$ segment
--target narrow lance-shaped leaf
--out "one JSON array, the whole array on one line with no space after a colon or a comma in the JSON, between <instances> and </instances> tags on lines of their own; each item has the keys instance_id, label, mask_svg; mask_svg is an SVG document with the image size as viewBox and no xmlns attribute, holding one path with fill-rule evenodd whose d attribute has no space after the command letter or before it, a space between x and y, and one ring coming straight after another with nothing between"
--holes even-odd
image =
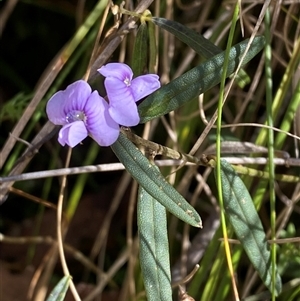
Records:
<instances>
[{"instance_id":1,"label":"narrow lance-shaped leaf","mask_svg":"<svg viewBox=\"0 0 300 301\"><path fill-rule=\"evenodd\" d=\"M144 73L147 67L148 49L148 32L147 23L143 22L142 22L139 27L137 33L135 41L133 50L132 69L135 76L135 77L140 75Z\"/></svg>"},{"instance_id":2,"label":"narrow lance-shaped leaf","mask_svg":"<svg viewBox=\"0 0 300 301\"><path fill-rule=\"evenodd\" d=\"M141 124L166 114L178 108L206 91L220 82L223 70L223 66L225 57L225 52L222 52L194 68L185 73L159 89L146 98L139 106L138 108L141 119ZM227 77L236 70L247 47L248 40L246 40L232 47L229 54L229 62L227 70ZM264 45L265 37L259 36L254 39L243 61L242 66L248 62L261 50Z\"/></svg>"},{"instance_id":3,"label":"narrow lance-shaped leaf","mask_svg":"<svg viewBox=\"0 0 300 301\"><path fill-rule=\"evenodd\" d=\"M158 201L170 212L183 221L195 227L202 227L202 222L200 217L196 211L177 191L174 187L170 185L162 175L150 162L136 147L136 146L121 133L118 139L111 147L112 149L120 161L125 167L126 169L132 176L152 197Z\"/></svg>"},{"instance_id":4,"label":"narrow lance-shaped leaf","mask_svg":"<svg viewBox=\"0 0 300 301\"><path fill-rule=\"evenodd\" d=\"M64 276L53 289L47 299L47 301L63 301L65 298L66 293L69 287L70 279L71 281L71 277L69 274L68 276Z\"/></svg>"},{"instance_id":5,"label":"narrow lance-shaped leaf","mask_svg":"<svg viewBox=\"0 0 300 301\"><path fill-rule=\"evenodd\" d=\"M148 301L155 301L159 300L164 301L172 301L172 296L171 277L167 225L167 220L166 209L149 194L147 192L144 188L140 186L138 195L137 214L138 229L139 233L140 255L140 263L142 271L147 298Z\"/></svg>"},{"instance_id":6,"label":"narrow lance-shaped leaf","mask_svg":"<svg viewBox=\"0 0 300 301\"><path fill-rule=\"evenodd\" d=\"M243 182L229 163L225 160L221 158L221 178L224 206L225 212L235 232L250 260L256 270L266 286L271 292L272 288L271 278L272 272L271 259L271 255L264 230L261 222L250 195ZM275 290L277 296L281 291L281 278L277 271L276 277ZM215 168L215 175L217 178L216 170Z\"/></svg>"},{"instance_id":7,"label":"narrow lance-shaped leaf","mask_svg":"<svg viewBox=\"0 0 300 301\"><path fill-rule=\"evenodd\" d=\"M155 73L155 72L157 68L158 59L157 56L157 50L156 39L155 26L154 24L150 22L148 25L149 44L149 73Z\"/></svg>"},{"instance_id":8,"label":"narrow lance-shaped leaf","mask_svg":"<svg viewBox=\"0 0 300 301\"><path fill-rule=\"evenodd\" d=\"M189 46L197 53L207 59L208 59L222 52L223 50L214 44L203 36L192 29L187 27L182 24L175 21L157 17L152 17L151 20L154 24L166 30L174 35L183 42ZM250 82L250 78L249 77L244 70L241 69L238 73L236 79L240 87L242 88Z\"/></svg>"}]
</instances>

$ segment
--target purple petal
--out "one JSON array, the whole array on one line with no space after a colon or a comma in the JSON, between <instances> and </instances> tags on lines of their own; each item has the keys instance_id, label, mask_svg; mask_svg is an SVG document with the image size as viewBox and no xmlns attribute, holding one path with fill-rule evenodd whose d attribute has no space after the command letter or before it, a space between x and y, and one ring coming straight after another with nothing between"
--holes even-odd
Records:
<instances>
[{"instance_id":1,"label":"purple petal","mask_svg":"<svg viewBox=\"0 0 300 301\"><path fill-rule=\"evenodd\" d=\"M79 80L68 86L64 92L65 94L65 104L64 109L66 114L67 113L71 111L83 111L86 103L88 99L91 94L91 88L89 84L85 81L81 80Z\"/></svg>"},{"instance_id":2,"label":"purple petal","mask_svg":"<svg viewBox=\"0 0 300 301\"><path fill-rule=\"evenodd\" d=\"M82 111L88 98L91 93L91 89L89 85L84 80L79 80L70 85L63 91L59 91L53 95L47 103L46 110L49 120L53 123L57 125L62 125L66 124L66 116L69 112L75 110Z\"/></svg>"},{"instance_id":3,"label":"purple petal","mask_svg":"<svg viewBox=\"0 0 300 301\"><path fill-rule=\"evenodd\" d=\"M146 96L157 90L161 86L159 81L159 77L155 74L149 74L145 75L139 76L132 80L131 85L130 87L135 101L136 102Z\"/></svg>"},{"instance_id":4,"label":"purple petal","mask_svg":"<svg viewBox=\"0 0 300 301\"><path fill-rule=\"evenodd\" d=\"M123 63L110 63L108 64L103 66L97 71L105 77L113 77L118 79L122 81L123 82L126 80L130 82L132 80L133 74L133 73L130 67L127 65Z\"/></svg>"},{"instance_id":5,"label":"purple petal","mask_svg":"<svg viewBox=\"0 0 300 301\"><path fill-rule=\"evenodd\" d=\"M60 129L58 140L59 142L63 147L66 143L68 146L73 147L80 143L81 141L87 137L88 133L85 125L83 121L75 121L62 127L61 131Z\"/></svg>"},{"instance_id":6,"label":"purple petal","mask_svg":"<svg viewBox=\"0 0 300 301\"><path fill-rule=\"evenodd\" d=\"M133 126L138 124L140 120L135 102L133 97L131 91L130 87L128 87L121 81L115 78L109 77L105 79L105 85L109 102L109 113L112 118L116 122L121 125L128 126Z\"/></svg>"},{"instance_id":7,"label":"purple petal","mask_svg":"<svg viewBox=\"0 0 300 301\"><path fill-rule=\"evenodd\" d=\"M117 139L119 135L119 124L112 119L108 112L108 103L99 95L97 91L94 91L89 98L87 102L84 110L87 118L86 122L89 133L94 140L101 146L108 146L114 143Z\"/></svg>"},{"instance_id":8,"label":"purple petal","mask_svg":"<svg viewBox=\"0 0 300 301\"><path fill-rule=\"evenodd\" d=\"M48 102L46 108L46 112L49 119L52 123L58 125L62 125L66 124L66 116L64 110L65 103L64 100L65 99L64 95L64 91L59 91L53 95Z\"/></svg>"},{"instance_id":9,"label":"purple petal","mask_svg":"<svg viewBox=\"0 0 300 301\"><path fill-rule=\"evenodd\" d=\"M129 127L137 125L140 121L140 119L137 108L136 104L133 102L129 101L125 104L125 100L122 105L110 106L109 109L109 113L110 115L118 124Z\"/></svg>"}]
</instances>

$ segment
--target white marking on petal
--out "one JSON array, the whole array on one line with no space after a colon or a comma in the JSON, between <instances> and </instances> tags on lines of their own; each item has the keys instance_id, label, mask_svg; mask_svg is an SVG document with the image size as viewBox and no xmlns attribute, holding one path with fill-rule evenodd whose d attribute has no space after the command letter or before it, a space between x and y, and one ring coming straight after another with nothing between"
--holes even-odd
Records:
<instances>
[{"instance_id":1,"label":"white marking on petal","mask_svg":"<svg viewBox=\"0 0 300 301\"><path fill-rule=\"evenodd\" d=\"M126 86L130 86L131 84L131 82L129 78L127 76L124 81L124 84L125 82Z\"/></svg>"},{"instance_id":2,"label":"white marking on petal","mask_svg":"<svg viewBox=\"0 0 300 301\"><path fill-rule=\"evenodd\" d=\"M66 117L66 122L71 123L75 121L84 121L82 122L86 123L86 118L87 120L85 113L83 111L79 111L76 110L69 112Z\"/></svg>"}]
</instances>

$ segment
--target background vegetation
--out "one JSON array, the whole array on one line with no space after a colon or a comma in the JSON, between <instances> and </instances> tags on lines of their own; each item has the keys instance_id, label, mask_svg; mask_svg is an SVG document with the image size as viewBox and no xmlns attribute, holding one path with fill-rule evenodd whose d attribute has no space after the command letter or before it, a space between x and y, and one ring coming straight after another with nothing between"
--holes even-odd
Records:
<instances>
[{"instance_id":1,"label":"background vegetation","mask_svg":"<svg viewBox=\"0 0 300 301\"><path fill-rule=\"evenodd\" d=\"M107 8L107 1L52 1L8 0L0 2L1 41L0 96L0 147L1 177L37 171L46 171L63 168L67 162L68 151L57 143L57 133L49 140L42 141L39 151L25 158L22 154L35 137L42 137L47 119L44 106L53 93L89 73L93 88L103 89L102 81L89 68L90 58L98 59L98 67L110 61L125 62L131 66L135 60L133 49L138 29L129 26L127 14L119 20ZM144 288L139 264L136 222L136 207L137 185L126 172L114 170L118 161L110 148L100 148L89 138L73 149L69 165L83 170L85 166L106 164L107 171L103 172L69 175L64 193L64 212L62 224L67 264L78 292L83 300L145 300ZM264 147L268 145L267 131L261 127L267 122L283 132L274 132L275 157L271 159L275 166L276 174L299 176L300 100L300 20L300 1L241 1L240 18L235 29L233 45L247 38L256 30L261 35L271 34L271 52L261 52L244 68L252 80L245 87L231 86L223 111L222 122L228 126L222 130L222 141L226 141L221 148L221 154L248 167L246 159L253 159L255 163L269 155L252 146L245 149L243 141ZM63 179L54 175L43 177L39 173L37 178L24 181L17 180L12 186L1 182L1 197L8 195L1 207L1 293L1 300L44 300L50 290L63 276L62 265L58 255L56 238L58 197ZM172 165L160 168L170 182L195 208L203 219L204 229L193 229L169 214L168 219L172 280L174 284L173 300L190 300L179 292L186 292L196 300L235 300L224 249L217 190L212 169L191 165L178 169ZM283 283L283 290L277 300L300 300L300 255L299 240L300 232L299 215L300 183L272 179L272 184L266 179L246 175L242 178L257 208L267 236L276 238L276 260ZM133 129L138 135L187 154L192 149L217 108L220 89L219 84L188 104L165 116ZM222 49L226 48L236 2L231 0L217 1L167 1L139 1L140 12L149 7L153 16L174 20L200 33ZM158 54L154 68L164 85L205 60L171 34L155 26ZM240 298L246 300L266 300L271 299L229 226L230 245L235 277ZM197 149L196 155L216 152L211 150L216 140L216 129L212 128ZM198 263L200 267L186 284L183 279L195 268ZM126 1L125 8L132 12L137 6L136 2ZM280 164L288 156L294 158L290 165ZM263 21L267 6L271 17L269 22ZM100 31L100 43L96 43L96 55L92 57L94 46ZM257 170L265 170L266 165L250 165ZM265 68L269 64L271 75L266 75ZM74 300L70 293L65 300Z\"/></svg>"}]
</instances>

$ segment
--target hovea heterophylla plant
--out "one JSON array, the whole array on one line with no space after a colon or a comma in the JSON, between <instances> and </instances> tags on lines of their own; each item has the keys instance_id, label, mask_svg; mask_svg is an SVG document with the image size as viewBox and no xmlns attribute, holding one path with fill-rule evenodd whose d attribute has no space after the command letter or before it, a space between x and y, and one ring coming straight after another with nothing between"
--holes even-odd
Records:
<instances>
[{"instance_id":1,"label":"hovea heterophylla plant","mask_svg":"<svg viewBox=\"0 0 300 301\"><path fill-rule=\"evenodd\" d=\"M92 92L87 82L79 81L72 84L64 91L57 92L49 101L47 105L47 112L50 120L54 123L63 126L59 134L59 142L63 145L67 144L72 147L76 145L89 135L101 146L111 146L116 155L137 182L141 185L139 197L139 212L151 212L151 210L143 210L143 206L148 206L157 202L161 203L157 208L165 208L182 220L194 226L201 226L201 220L197 212L165 180L140 151L136 149L126 137L119 133L120 126L134 126L141 122L153 119L168 113L190 101L220 81L222 72L222 67L225 57L225 53L221 52L205 62L161 88L158 76L154 74L147 74L133 78L133 73L128 65L117 63L111 63L99 68L99 73L105 77L104 83L107 94L106 100L99 95L97 91ZM160 277L147 272L153 270L159 271L161 266L159 253L155 253L158 249L147 250L153 243L157 237L164 237L168 234L163 230L155 219L151 219L152 227L158 232L143 233L148 227L143 226L148 217L143 213L138 221L142 248L141 264L145 280L145 286L149 301L157 298L155 291L160 287ZM248 41L244 41L230 50L229 55L229 65L227 69L227 77L234 72L244 54ZM263 47L264 37L257 37L254 41L242 64L247 62ZM170 300L171 282L170 277L165 279L166 283L161 293L161 299ZM151 95L137 108L136 102L147 96ZM270 289L270 278L266 278L267 285ZM166 245L164 245L166 254L169 254ZM169 260L167 255L162 261ZM161 271L162 275L168 271ZM147 195L147 204L144 200Z\"/></svg>"},{"instance_id":2,"label":"hovea heterophylla plant","mask_svg":"<svg viewBox=\"0 0 300 301\"><path fill-rule=\"evenodd\" d=\"M116 155L136 181L140 184L139 205L142 213L138 222L141 236L140 242L144 249L140 259L145 280L145 288L148 293L152 287L159 287L159 273L153 273L154 264L148 264L154 262L158 271L166 272L165 276L170 276L167 265L163 267L160 262L168 263L168 245L166 238L166 226L160 233L161 224L156 221L156 215L162 217L166 209L180 219L196 227L201 227L201 220L195 209L170 185L166 181L160 172L153 166L152 157L144 154L137 149L129 135L123 135L125 129L120 130L121 126L131 127L158 118L183 106L188 107L187 103L197 98L199 94L204 93L219 82L223 71L226 55L221 50L198 34L171 21L160 18L151 18L142 24L141 32L142 36L141 43L136 43L138 50L133 52L131 65L134 70L134 75L127 65L116 63L109 64L99 68L102 64L93 69L99 71L97 76L103 76L105 93L90 88L89 81L80 80L70 84L65 90L57 92L48 103L47 112L51 121L55 124L62 126L58 138L60 144L74 147L80 143L86 144L85 137L90 136L99 146L111 146ZM147 42L151 35L147 36L148 22L153 22L150 26L158 26L168 31L176 36L199 54L204 56L207 60L201 65L189 70L183 75L160 88L158 77L152 70L146 56L154 53L153 49L145 51L140 55L141 51L149 46ZM251 60L254 55L263 47L264 37L256 37L248 50L248 39L232 47L229 52L229 62L226 66L228 76L234 72L238 65L242 65ZM171 277L164 277L166 292L160 291L161 298L170 299ZM160 249L154 245L159 241L157 237L164 238L163 251L166 250L162 257L155 253ZM151 219L149 210L143 208L143 200L154 206ZM243 239L239 239L246 250L248 245ZM262 278L265 284L270 288L270 278L266 281ZM228 168L224 168L225 172L221 177L229 173ZM201 213L201 205L197 204L197 210ZM150 293L149 300L157 298ZM242 61L245 52L247 51L246 60ZM265 255L270 256L264 251L264 260L267 261ZM152 258L146 258L150 251ZM132 62L140 58L136 65ZM235 191L235 187L230 187L231 191ZM251 261L252 252L248 252ZM253 260L253 266L259 266ZM225 213L230 217L230 210ZM149 275L155 275L150 280ZM141 102L137 108L137 101ZM139 35L135 37L138 42ZM161 68L157 73L161 74ZM277 287L277 293L281 290Z\"/></svg>"}]
</instances>

